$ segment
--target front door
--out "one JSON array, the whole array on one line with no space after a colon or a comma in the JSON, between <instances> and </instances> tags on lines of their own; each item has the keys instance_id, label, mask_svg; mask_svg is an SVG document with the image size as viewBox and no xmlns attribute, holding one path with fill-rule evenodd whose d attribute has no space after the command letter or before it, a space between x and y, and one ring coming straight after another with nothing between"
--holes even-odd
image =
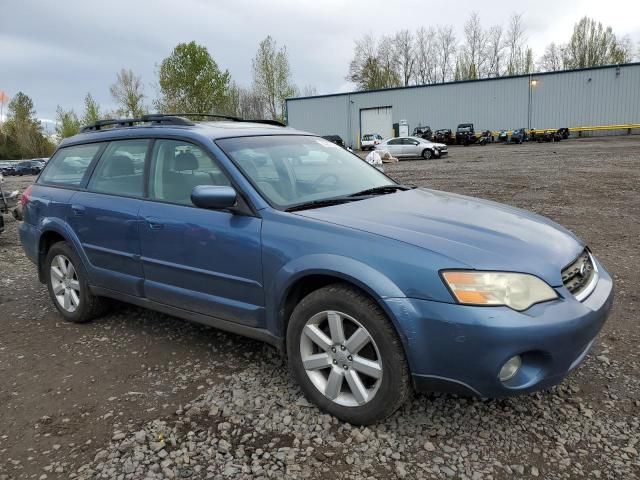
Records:
<instances>
[{"instance_id":1,"label":"front door","mask_svg":"<svg viewBox=\"0 0 640 480\"><path fill-rule=\"evenodd\" d=\"M145 279L144 288L146 297L153 301L190 311L251 326L261 326L264 310L264 298L262 284L261 245L260 241L261 219L225 211L217 211L197 208L191 203L190 196L195 185L230 185L229 180L212 157L198 146L179 140L155 140L152 153L149 178L148 195L139 212L142 258Z\"/></svg>"}]
</instances>

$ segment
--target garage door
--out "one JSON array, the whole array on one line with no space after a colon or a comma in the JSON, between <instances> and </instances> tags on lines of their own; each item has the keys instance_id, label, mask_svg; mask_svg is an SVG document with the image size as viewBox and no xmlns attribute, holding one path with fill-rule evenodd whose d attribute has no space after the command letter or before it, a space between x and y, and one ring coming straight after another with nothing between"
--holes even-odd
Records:
<instances>
[{"instance_id":1,"label":"garage door","mask_svg":"<svg viewBox=\"0 0 640 480\"><path fill-rule=\"evenodd\" d=\"M360 139L363 135L370 134L378 134L385 138L393 137L392 116L392 107L387 106L385 107L381 107L362 109L360 111Z\"/></svg>"}]
</instances>

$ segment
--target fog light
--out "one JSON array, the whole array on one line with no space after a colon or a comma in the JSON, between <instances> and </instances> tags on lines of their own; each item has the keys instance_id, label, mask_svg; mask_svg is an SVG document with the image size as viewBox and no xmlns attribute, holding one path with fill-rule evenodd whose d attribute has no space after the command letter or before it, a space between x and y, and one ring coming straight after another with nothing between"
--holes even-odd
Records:
<instances>
[{"instance_id":1,"label":"fog light","mask_svg":"<svg viewBox=\"0 0 640 480\"><path fill-rule=\"evenodd\" d=\"M499 379L501 382L505 382L513 378L517 374L522 364L521 356L517 355L508 360L502 367L499 373Z\"/></svg>"}]
</instances>

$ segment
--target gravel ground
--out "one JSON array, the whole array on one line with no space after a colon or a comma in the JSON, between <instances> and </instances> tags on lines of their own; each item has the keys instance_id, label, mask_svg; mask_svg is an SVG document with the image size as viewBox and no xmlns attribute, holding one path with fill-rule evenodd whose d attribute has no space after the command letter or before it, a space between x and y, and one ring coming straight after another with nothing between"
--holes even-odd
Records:
<instances>
[{"instance_id":1,"label":"gravel ground","mask_svg":"<svg viewBox=\"0 0 640 480\"><path fill-rule=\"evenodd\" d=\"M564 224L585 239L614 276L618 290L614 310L597 343L583 365L559 386L533 395L501 400L469 399L437 394L416 396L387 421L368 428L355 428L323 414L305 401L276 351L260 343L155 313L122 305L107 317L85 325L65 324L55 312L44 287L38 283L34 266L23 256L17 236L17 223L6 216L7 230L0 238L0 479L27 478L128 478L459 478L464 479L559 478L620 479L640 478L640 382L638 308L640 213L640 137L572 140L558 144L492 145L485 147L451 147L449 159L427 161L405 161L387 168L389 175L403 182L483 197L535 211ZM8 187L25 187L33 178L7 178Z\"/></svg>"}]
</instances>

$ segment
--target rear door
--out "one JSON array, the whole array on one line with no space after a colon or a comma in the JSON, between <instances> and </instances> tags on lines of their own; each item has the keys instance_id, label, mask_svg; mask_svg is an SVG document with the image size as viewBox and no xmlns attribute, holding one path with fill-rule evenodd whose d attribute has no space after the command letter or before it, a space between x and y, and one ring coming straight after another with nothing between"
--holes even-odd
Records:
<instances>
[{"instance_id":1,"label":"rear door","mask_svg":"<svg viewBox=\"0 0 640 480\"><path fill-rule=\"evenodd\" d=\"M386 145L385 149L390 152L391 156L400 157L404 156L402 148L403 147L401 138L395 138L388 141Z\"/></svg>"},{"instance_id":2,"label":"rear door","mask_svg":"<svg viewBox=\"0 0 640 480\"><path fill-rule=\"evenodd\" d=\"M260 218L224 211L201 209L194 206L189 198L196 185L232 185L214 158L203 149L187 141L157 139L154 144L151 159L147 199L140 210L140 227L145 295L151 300L185 310L256 327L263 321L264 299L262 283L261 244L260 235L262 222Z\"/></svg>"},{"instance_id":3,"label":"rear door","mask_svg":"<svg viewBox=\"0 0 640 480\"><path fill-rule=\"evenodd\" d=\"M88 183L87 190L76 192L71 199L71 210L69 216L69 223L77 235L89 261L89 277L94 285L129 295L142 296L142 267L140 257L140 247L138 214L144 193L144 167L150 141L146 139L133 139L110 142L99 159Z\"/></svg>"}]
</instances>

